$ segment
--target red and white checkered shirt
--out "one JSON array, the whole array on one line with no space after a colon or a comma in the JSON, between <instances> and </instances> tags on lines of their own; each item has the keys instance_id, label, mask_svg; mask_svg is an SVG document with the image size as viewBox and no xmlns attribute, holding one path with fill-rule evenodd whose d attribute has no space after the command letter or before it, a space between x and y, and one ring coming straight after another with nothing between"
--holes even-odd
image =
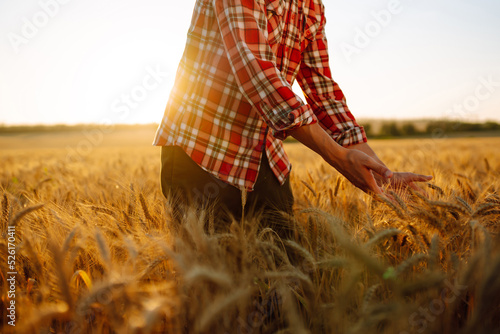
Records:
<instances>
[{"instance_id":1,"label":"red and white checkered shirt","mask_svg":"<svg viewBox=\"0 0 500 334\"><path fill-rule=\"evenodd\" d=\"M317 122L340 144L346 146L366 141L364 130L357 123L346 105L344 96L338 85L332 80L324 28L325 22L324 7L321 0L197 0L185 48L162 122L159 127L153 144L161 146L172 145L180 146L198 165L218 178L237 187L252 190L257 178L262 151L266 152L271 167L278 180L283 184L292 167L281 143L290 129ZM307 105L292 91L291 84L297 79L307 99Z\"/></svg>"}]
</instances>

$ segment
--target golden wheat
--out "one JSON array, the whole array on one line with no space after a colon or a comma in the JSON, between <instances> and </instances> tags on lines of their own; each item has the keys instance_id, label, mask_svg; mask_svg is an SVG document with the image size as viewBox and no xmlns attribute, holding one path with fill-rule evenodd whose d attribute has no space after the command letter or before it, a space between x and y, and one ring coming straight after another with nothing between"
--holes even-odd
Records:
<instances>
[{"instance_id":1,"label":"golden wheat","mask_svg":"<svg viewBox=\"0 0 500 334\"><path fill-rule=\"evenodd\" d=\"M438 141L424 150L420 141L382 141L372 143L380 157L394 170L412 170L435 175L425 194L418 192L389 192L390 198L372 199L355 188L314 154L292 143L286 147L295 168L291 180L296 200L295 214L283 216L293 227L294 240L283 239L262 219L249 217L233 223L225 233L218 233L212 215L190 211L181 225L172 219L173 204L164 200L159 188L159 150L122 147L96 148L81 161L67 163L65 150L4 150L0 158L3 168L0 172L2 235L6 236L8 225L16 227L16 268L18 272L16 290L17 333L245 333L460 333L495 332L500 316L500 181L498 177L500 169L499 139L488 139L490 146L478 139ZM5 319L8 299L7 270L7 240L1 241L1 316ZM2 334L12 330L3 322ZM394 152L413 159L395 158Z\"/></svg>"}]
</instances>

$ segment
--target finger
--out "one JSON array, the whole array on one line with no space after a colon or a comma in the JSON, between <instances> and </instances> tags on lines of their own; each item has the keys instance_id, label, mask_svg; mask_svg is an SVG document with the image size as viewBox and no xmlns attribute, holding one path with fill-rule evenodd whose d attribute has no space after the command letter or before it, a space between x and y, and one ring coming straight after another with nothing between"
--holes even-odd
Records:
<instances>
[{"instance_id":1,"label":"finger","mask_svg":"<svg viewBox=\"0 0 500 334\"><path fill-rule=\"evenodd\" d=\"M429 175L424 175L412 173L408 173L406 182L427 182L433 179L433 177Z\"/></svg>"},{"instance_id":2,"label":"finger","mask_svg":"<svg viewBox=\"0 0 500 334\"><path fill-rule=\"evenodd\" d=\"M374 160L375 159L370 158L367 162L366 166L371 170L379 175L385 179L391 178L393 176L393 172L390 169Z\"/></svg>"},{"instance_id":3,"label":"finger","mask_svg":"<svg viewBox=\"0 0 500 334\"><path fill-rule=\"evenodd\" d=\"M368 179L369 193L377 195L383 195L385 194L383 190L378 184L373 174L369 169L368 171Z\"/></svg>"},{"instance_id":4,"label":"finger","mask_svg":"<svg viewBox=\"0 0 500 334\"><path fill-rule=\"evenodd\" d=\"M364 191L364 192L373 196L380 194L384 194L382 189L378 184L372 172L369 168L365 166L364 168L366 168L361 173L360 177L357 182L354 183L358 188Z\"/></svg>"},{"instance_id":5,"label":"finger","mask_svg":"<svg viewBox=\"0 0 500 334\"><path fill-rule=\"evenodd\" d=\"M368 191L369 194L374 195L384 195L384 191L377 185L375 181L374 180L374 184L370 184L370 189Z\"/></svg>"}]
</instances>

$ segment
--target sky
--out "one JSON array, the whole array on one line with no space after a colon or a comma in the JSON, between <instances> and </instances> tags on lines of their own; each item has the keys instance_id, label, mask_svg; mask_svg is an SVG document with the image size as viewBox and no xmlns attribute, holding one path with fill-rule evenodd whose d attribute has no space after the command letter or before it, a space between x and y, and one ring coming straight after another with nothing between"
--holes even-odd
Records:
<instances>
[{"instance_id":1,"label":"sky","mask_svg":"<svg viewBox=\"0 0 500 334\"><path fill-rule=\"evenodd\" d=\"M161 121L180 57L181 58L195 0L22 0L0 0L0 124L148 123ZM500 120L500 0L323 0L326 10L330 60L333 76L343 90L352 113L359 119L413 119L432 118L468 121Z\"/></svg>"}]
</instances>

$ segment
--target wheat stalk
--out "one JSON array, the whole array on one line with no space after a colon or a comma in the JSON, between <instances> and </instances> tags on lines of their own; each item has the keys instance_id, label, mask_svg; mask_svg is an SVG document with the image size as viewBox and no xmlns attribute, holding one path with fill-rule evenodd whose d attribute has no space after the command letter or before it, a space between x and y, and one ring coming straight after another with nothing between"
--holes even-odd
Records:
<instances>
[{"instance_id":1,"label":"wheat stalk","mask_svg":"<svg viewBox=\"0 0 500 334\"><path fill-rule=\"evenodd\" d=\"M340 187L342 183L342 179L343 180L340 176L338 176L336 182L334 194L334 195L332 196L337 197Z\"/></svg>"},{"instance_id":2,"label":"wheat stalk","mask_svg":"<svg viewBox=\"0 0 500 334\"><path fill-rule=\"evenodd\" d=\"M129 199L127 207L127 214L130 216L134 214L135 208L135 192L134 188L133 183L131 183L129 184L130 192Z\"/></svg>"},{"instance_id":3,"label":"wheat stalk","mask_svg":"<svg viewBox=\"0 0 500 334\"><path fill-rule=\"evenodd\" d=\"M213 268L198 265L192 268L185 274L184 278L186 286L191 286L197 284L202 281L206 281L211 282L218 285L222 287L231 286L233 282L231 278L228 274L219 271L215 271Z\"/></svg>"},{"instance_id":4,"label":"wheat stalk","mask_svg":"<svg viewBox=\"0 0 500 334\"><path fill-rule=\"evenodd\" d=\"M394 191L390 190L389 193L397 202L401 208L402 208L405 213L407 213L408 209L406 204L403 199L399 196L399 194Z\"/></svg>"},{"instance_id":5,"label":"wheat stalk","mask_svg":"<svg viewBox=\"0 0 500 334\"><path fill-rule=\"evenodd\" d=\"M370 255L366 250L351 242L344 233L340 227L341 222L337 219L326 213L320 210L316 209L308 209L301 212L308 213L314 213L322 216L326 218L330 223L330 227L334 230L334 234L336 235L336 239L339 244L359 261L365 265L368 269L380 276L384 274L385 270L384 266L377 260Z\"/></svg>"},{"instance_id":6,"label":"wheat stalk","mask_svg":"<svg viewBox=\"0 0 500 334\"><path fill-rule=\"evenodd\" d=\"M478 206L471 216L475 217L479 217L485 215L485 213L489 210L493 208L498 207L498 205L497 203L485 202Z\"/></svg>"},{"instance_id":7,"label":"wheat stalk","mask_svg":"<svg viewBox=\"0 0 500 334\"><path fill-rule=\"evenodd\" d=\"M2 200L2 221L7 225L10 219L10 205L9 200L6 194L4 192Z\"/></svg>"},{"instance_id":8,"label":"wheat stalk","mask_svg":"<svg viewBox=\"0 0 500 334\"><path fill-rule=\"evenodd\" d=\"M77 279L80 278L85 284L89 290L92 289L92 280L88 274L85 271L81 270L77 270L72 276L70 284L74 286L75 284L76 286Z\"/></svg>"},{"instance_id":9,"label":"wheat stalk","mask_svg":"<svg viewBox=\"0 0 500 334\"><path fill-rule=\"evenodd\" d=\"M438 191L439 194L441 195L445 195L445 193L442 188L441 188L438 186L434 184L429 183L425 183L425 184L427 187L432 189Z\"/></svg>"},{"instance_id":10,"label":"wheat stalk","mask_svg":"<svg viewBox=\"0 0 500 334\"><path fill-rule=\"evenodd\" d=\"M371 302L374 296L376 291L379 289L381 285L380 284L376 284L376 285L371 286L366 292L363 299L361 308L361 312L364 314L367 314L368 312L369 305Z\"/></svg>"},{"instance_id":11,"label":"wheat stalk","mask_svg":"<svg viewBox=\"0 0 500 334\"><path fill-rule=\"evenodd\" d=\"M500 215L500 210L488 210L490 211L483 212L482 214L483 218L484 216L495 215Z\"/></svg>"},{"instance_id":12,"label":"wheat stalk","mask_svg":"<svg viewBox=\"0 0 500 334\"><path fill-rule=\"evenodd\" d=\"M499 196L495 194L491 194L489 195L485 198L485 202L500 204L500 196Z\"/></svg>"},{"instance_id":13,"label":"wheat stalk","mask_svg":"<svg viewBox=\"0 0 500 334\"><path fill-rule=\"evenodd\" d=\"M96 240L99 251L104 262L108 269L109 270L112 266L112 261L109 249L107 245L104 237L101 232L99 228L95 228L95 240Z\"/></svg>"},{"instance_id":14,"label":"wheat stalk","mask_svg":"<svg viewBox=\"0 0 500 334\"><path fill-rule=\"evenodd\" d=\"M491 171L491 168L488 160L485 156L484 161L487 174L488 173Z\"/></svg>"},{"instance_id":15,"label":"wheat stalk","mask_svg":"<svg viewBox=\"0 0 500 334\"><path fill-rule=\"evenodd\" d=\"M204 332L208 329L210 325L211 325L218 320L223 312L244 300L248 298L252 291L252 289L248 287L244 288L241 288L234 291L227 296L221 297L213 301L210 308L206 308L199 317L196 324L196 333Z\"/></svg>"},{"instance_id":16,"label":"wheat stalk","mask_svg":"<svg viewBox=\"0 0 500 334\"><path fill-rule=\"evenodd\" d=\"M398 207L390 200L385 196L383 195L377 195L376 198L387 205L387 206L395 212L399 218L404 220L406 217L402 210Z\"/></svg>"},{"instance_id":17,"label":"wheat stalk","mask_svg":"<svg viewBox=\"0 0 500 334\"><path fill-rule=\"evenodd\" d=\"M100 212L108 215L114 217L115 212L113 210L106 208L98 206L92 205L90 207L93 211L98 212Z\"/></svg>"},{"instance_id":18,"label":"wheat stalk","mask_svg":"<svg viewBox=\"0 0 500 334\"><path fill-rule=\"evenodd\" d=\"M30 263L34 265L35 269L36 276L38 279L43 281L45 279L46 271L45 271L42 259L41 260L40 255L43 255L36 252L35 251L32 241L30 237L26 235L24 238L23 243L24 243L26 247L23 247L23 251L26 251L28 255L29 261Z\"/></svg>"},{"instance_id":19,"label":"wheat stalk","mask_svg":"<svg viewBox=\"0 0 500 334\"><path fill-rule=\"evenodd\" d=\"M439 236L435 234L431 240L431 246L429 250L429 267L431 270L435 269L435 268L437 264L440 251L439 246Z\"/></svg>"},{"instance_id":20,"label":"wheat stalk","mask_svg":"<svg viewBox=\"0 0 500 334\"><path fill-rule=\"evenodd\" d=\"M431 289L436 287L440 287L445 279L445 276L441 273L431 273L423 275L418 279L407 283L403 283L400 288L400 292L402 296L409 296L417 293L421 291Z\"/></svg>"},{"instance_id":21,"label":"wheat stalk","mask_svg":"<svg viewBox=\"0 0 500 334\"><path fill-rule=\"evenodd\" d=\"M445 229L443 224L442 223L440 218L434 215L428 210L423 209L419 209L418 211L412 213L412 217L416 217L420 218L427 224L437 229L440 233L444 234Z\"/></svg>"},{"instance_id":22,"label":"wheat stalk","mask_svg":"<svg viewBox=\"0 0 500 334\"><path fill-rule=\"evenodd\" d=\"M307 234L309 243L311 248L313 252L317 252L317 239L318 237L316 227L312 217L308 217L307 228Z\"/></svg>"},{"instance_id":23,"label":"wheat stalk","mask_svg":"<svg viewBox=\"0 0 500 334\"><path fill-rule=\"evenodd\" d=\"M429 205L434 206L440 207L451 211L456 211L461 213L465 215L470 215L470 211L469 211L462 206L457 204L440 201L429 201Z\"/></svg>"},{"instance_id":24,"label":"wheat stalk","mask_svg":"<svg viewBox=\"0 0 500 334\"><path fill-rule=\"evenodd\" d=\"M43 205L45 204L38 204L24 209L16 214L9 223L9 226L16 226L19 221L25 216L30 213L40 209L45 206Z\"/></svg>"},{"instance_id":25,"label":"wheat stalk","mask_svg":"<svg viewBox=\"0 0 500 334\"><path fill-rule=\"evenodd\" d=\"M396 267L395 272L396 277L400 276L403 273L410 268L414 266L418 263L422 261L426 260L430 257L426 254L416 254L412 256L411 256L401 263Z\"/></svg>"},{"instance_id":26,"label":"wheat stalk","mask_svg":"<svg viewBox=\"0 0 500 334\"><path fill-rule=\"evenodd\" d=\"M305 181L303 180L301 180L302 184L311 192L314 197L317 197L317 194L313 187Z\"/></svg>"},{"instance_id":27,"label":"wheat stalk","mask_svg":"<svg viewBox=\"0 0 500 334\"><path fill-rule=\"evenodd\" d=\"M261 230L257 236L257 239L262 240L264 239L265 235L269 234L274 236L278 236L279 238L278 234L271 228L267 227Z\"/></svg>"},{"instance_id":28,"label":"wheat stalk","mask_svg":"<svg viewBox=\"0 0 500 334\"><path fill-rule=\"evenodd\" d=\"M459 196L455 196L455 197L460 204L466 209L468 214L471 214L473 211L470 205L463 199Z\"/></svg>"},{"instance_id":29,"label":"wheat stalk","mask_svg":"<svg viewBox=\"0 0 500 334\"><path fill-rule=\"evenodd\" d=\"M168 258L169 257L163 256L160 257L155 259L149 263L147 267L140 272L137 276L141 278L142 279L146 279L155 268L161 264L165 263Z\"/></svg>"},{"instance_id":30,"label":"wheat stalk","mask_svg":"<svg viewBox=\"0 0 500 334\"><path fill-rule=\"evenodd\" d=\"M474 220L470 222L470 224L473 230L473 232L477 229L481 230L484 239L482 244L485 254L485 255L488 259L490 255L491 245L491 237L490 235L483 225L478 222L477 220ZM474 233L473 236L474 238Z\"/></svg>"},{"instance_id":31,"label":"wheat stalk","mask_svg":"<svg viewBox=\"0 0 500 334\"><path fill-rule=\"evenodd\" d=\"M73 229L68 235L63 244L62 249L62 253L65 254L68 252L70 245L71 242L74 238L79 230L79 228L78 226L74 228Z\"/></svg>"},{"instance_id":32,"label":"wheat stalk","mask_svg":"<svg viewBox=\"0 0 500 334\"><path fill-rule=\"evenodd\" d=\"M338 257L334 257L334 258L323 259L323 260L316 262L316 266L320 268L327 268L340 267L344 267L348 265L349 261L345 258Z\"/></svg>"},{"instance_id":33,"label":"wheat stalk","mask_svg":"<svg viewBox=\"0 0 500 334\"><path fill-rule=\"evenodd\" d=\"M286 263L289 263L289 258L287 254L275 245L272 243L265 241L258 241L257 244L259 246L263 249L267 249L270 251L272 251L272 255L277 255L280 259Z\"/></svg>"},{"instance_id":34,"label":"wheat stalk","mask_svg":"<svg viewBox=\"0 0 500 334\"><path fill-rule=\"evenodd\" d=\"M283 240L283 243L288 247L292 249L299 254L305 260L310 264L312 268L310 269L314 269L315 263L316 262L312 254L306 250L303 246L299 245L297 242L290 240Z\"/></svg>"},{"instance_id":35,"label":"wheat stalk","mask_svg":"<svg viewBox=\"0 0 500 334\"><path fill-rule=\"evenodd\" d=\"M139 200L145 219L156 225L156 221L151 214L147 205L147 203L142 193L140 193L139 196Z\"/></svg>"},{"instance_id":36,"label":"wheat stalk","mask_svg":"<svg viewBox=\"0 0 500 334\"><path fill-rule=\"evenodd\" d=\"M70 310L73 310L74 304L73 298L71 294L70 284L69 286L67 271L64 261L64 254L53 242L49 244L49 248L53 256L54 264L57 269L55 273L59 283L59 288L61 289L62 295L64 299Z\"/></svg>"},{"instance_id":37,"label":"wheat stalk","mask_svg":"<svg viewBox=\"0 0 500 334\"><path fill-rule=\"evenodd\" d=\"M380 232L370 239L365 245L368 249L373 247L382 241L397 235L401 233L402 232L398 229L389 229Z\"/></svg>"},{"instance_id":38,"label":"wheat stalk","mask_svg":"<svg viewBox=\"0 0 500 334\"><path fill-rule=\"evenodd\" d=\"M464 180L463 182L458 179L457 178L457 182L464 193L464 194L468 196L472 203L476 202L477 196L477 195L473 189L472 188L468 180L468 178L464 177L463 176Z\"/></svg>"}]
</instances>

